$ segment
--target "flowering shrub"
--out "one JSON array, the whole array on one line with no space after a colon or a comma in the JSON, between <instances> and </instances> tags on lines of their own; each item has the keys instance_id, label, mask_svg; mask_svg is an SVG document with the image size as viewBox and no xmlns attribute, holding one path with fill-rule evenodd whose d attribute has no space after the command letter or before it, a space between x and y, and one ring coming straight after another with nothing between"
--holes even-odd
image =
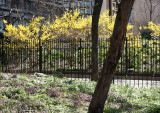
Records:
<instances>
[{"instance_id":1,"label":"flowering shrub","mask_svg":"<svg viewBox=\"0 0 160 113\"><path fill-rule=\"evenodd\" d=\"M156 24L151 21L151 22L148 23L148 28L154 32L151 34L151 36L156 37L160 37L160 24Z\"/></svg>"},{"instance_id":2,"label":"flowering shrub","mask_svg":"<svg viewBox=\"0 0 160 113\"><path fill-rule=\"evenodd\" d=\"M35 17L37 18L33 18L26 26L20 24L20 25L17 26L19 27L16 27L11 24L7 24L7 21L4 20L4 22L6 26L6 32L4 32L4 36L5 36L13 40L18 40L25 41L31 39L38 39L39 37L40 28L42 25L42 21L45 19L42 17Z\"/></svg>"},{"instance_id":3,"label":"flowering shrub","mask_svg":"<svg viewBox=\"0 0 160 113\"><path fill-rule=\"evenodd\" d=\"M6 32L3 34L7 37L13 40L19 40L23 41L31 39L38 39L45 40L58 38L63 39L79 39L81 38L85 40L86 38L90 38L91 34L91 27L92 17L90 16L86 17L78 15L81 13L77 11L76 10L73 14L70 12L66 12L62 17L58 17L57 15L56 19L52 22L51 22L43 17L34 17L26 26L22 25L21 24L16 27L10 24L7 24L7 21L4 20L4 22L6 26ZM99 28L99 32L100 38L109 38L111 35L114 27L115 17L116 19L116 15L115 13L112 17L110 16L109 15L109 11L105 11L107 12L103 12L100 17ZM128 36L133 34L131 29L134 27L130 24L128 24L127 31L128 29L127 36Z\"/></svg>"}]
</instances>

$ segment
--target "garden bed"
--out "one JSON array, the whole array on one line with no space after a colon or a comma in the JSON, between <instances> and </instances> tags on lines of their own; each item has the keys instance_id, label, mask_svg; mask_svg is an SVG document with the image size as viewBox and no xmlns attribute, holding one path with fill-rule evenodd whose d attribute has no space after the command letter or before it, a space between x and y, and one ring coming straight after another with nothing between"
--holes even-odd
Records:
<instances>
[{"instance_id":1,"label":"garden bed","mask_svg":"<svg viewBox=\"0 0 160 113\"><path fill-rule=\"evenodd\" d=\"M48 113L46 112L55 113L86 113L96 84L97 83L93 82L73 80L66 78L60 78L55 73L54 77L50 75L47 75L43 77L38 77L32 74L29 75L25 74L18 74L14 77L13 74L8 74L0 73L0 111L5 112L26 112L28 111L33 112L37 112L41 113L43 112ZM110 90L108 98L105 105L104 113L120 113L127 112L136 113L134 112L143 113L160 113L160 88L152 87L150 88L134 87L127 85L123 86L117 85L112 84Z\"/></svg>"}]
</instances>

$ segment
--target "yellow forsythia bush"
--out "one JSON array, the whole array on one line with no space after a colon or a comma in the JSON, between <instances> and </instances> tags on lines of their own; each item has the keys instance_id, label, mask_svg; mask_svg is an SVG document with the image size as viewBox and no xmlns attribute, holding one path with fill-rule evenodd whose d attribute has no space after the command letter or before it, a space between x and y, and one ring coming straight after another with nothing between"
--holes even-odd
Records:
<instances>
[{"instance_id":1,"label":"yellow forsythia bush","mask_svg":"<svg viewBox=\"0 0 160 113\"><path fill-rule=\"evenodd\" d=\"M58 38L61 39L79 39L81 38L85 40L86 38L90 38L91 36L91 29L92 17L90 16L86 17L82 16L79 15L81 14L77 11L76 10L73 14L70 12L66 12L62 17L58 17L58 15L53 22L51 22L43 17L35 17L31 19L31 20L26 26L22 25L21 24L16 27L10 24L7 24L7 21L4 20L4 22L6 26L6 32L3 34L7 37L13 40L17 40L24 41L31 39L37 39L46 40ZM114 26L116 15L113 15L111 18L109 15L109 11L105 11L107 12L102 13L100 17L99 26L99 37L102 38L108 38L111 36ZM127 36L128 36L133 34L131 29L134 27L130 24L128 24L127 31L128 29Z\"/></svg>"},{"instance_id":2,"label":"yellow forsythia bush","mask_svg":"<svg viewBox=\"0 0 160 113\"><path fill-rule=\"evenodd\" d=\"M156 24L151 21L151 22L148 23L148 28L154 32L151 34L151 36L156 37L160 37L160 24Z\"/></svg>"}]
</instances>

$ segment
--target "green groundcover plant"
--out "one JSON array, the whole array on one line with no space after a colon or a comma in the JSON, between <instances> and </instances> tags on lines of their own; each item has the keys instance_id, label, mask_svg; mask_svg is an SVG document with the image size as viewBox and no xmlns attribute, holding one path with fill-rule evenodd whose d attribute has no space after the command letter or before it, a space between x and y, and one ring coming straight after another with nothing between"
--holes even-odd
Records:
<instances>
[{"instance_id":1,"label":"green groundcover plant","mask_svg":"<svg viewBox=\"0 0 160 113\"><path fill-rule=\"evenodd\" d=\"M14 74L7 74L1 73L0 76L0 111L9 113L18 112L22 112L26 111L37 112L42 113L40 112L55 113L86 113L96 84L95 82L90 82L81 80L73 80L66 78L60 78L58 74L51 75L47 75L43 77L38 77L31 74L31 75L22 74L17 76L17 78L10 77ZM129 113L127 112L136 113L134 112L141 113L160 113L160 88L156 87L139 87L139 88L127 85L123 86L115 85L112 84L110 90L105 106L104 113Z\"/></svg>"}]
</instances>

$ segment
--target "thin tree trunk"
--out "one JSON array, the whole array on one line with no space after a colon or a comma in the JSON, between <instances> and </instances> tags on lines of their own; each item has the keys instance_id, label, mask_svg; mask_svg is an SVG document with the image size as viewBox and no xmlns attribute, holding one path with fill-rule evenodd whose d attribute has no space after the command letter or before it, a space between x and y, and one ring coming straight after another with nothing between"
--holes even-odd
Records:
<instances>
[{"instance_id":1,"label":"thin tree trunk","mask_svg":"<svg viewBox=\"0 0 160 113\"><path fill-rule=\"evenodd\" d=\"M109 16L112 16L112 0L109 0L108 4L109 2Z\"/></svg>"},{"instance_id":2,"label":"thin tree trunk","mask_svg":"<svg viewBox=\"0 0 160 113\"><path fill-rule=\"evenodd\" d=\"M124 45L124 40L126 32L126 29L130 15L133 5L135 0L121 0L121 2L118 6L118 10L116 19L114 28L113 33L111 37L110 46L107 56L104 62L103 67L101 71L100 78L99 78L95 89L94 94L91 101L88 111L88 113L103 113L104 105L107 98L107 97L112 79L113 78L116 67L121 56Z\"/></svg>"},{"instance_id":3,"label":"thin tree trunk","mask_svg":"<svg viewBox=\"0 0 160 113\"><path fill-rule=\"evenodd\" d=\"M98 26L100 14L101 9L103 1L104 0L95 0L95 4L92 18L92 75L91 80L97 81L98 77Z\"/></svg>"}]
</instances>

